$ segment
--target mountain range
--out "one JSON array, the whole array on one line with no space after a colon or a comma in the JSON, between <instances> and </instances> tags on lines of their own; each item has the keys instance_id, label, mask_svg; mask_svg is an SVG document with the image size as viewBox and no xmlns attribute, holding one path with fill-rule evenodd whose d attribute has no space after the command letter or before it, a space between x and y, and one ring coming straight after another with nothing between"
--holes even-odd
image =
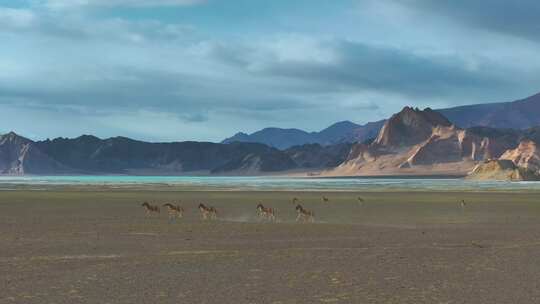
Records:
<instances>
[{"instance_id":1,"label":"mountain range","mask_svg":"<svg viewBox=\"0 0 540 304\"><path fill-rule=\"evenodd\" d=\"M33 141L11 132L0 136L0 174L9 175L40 174L119 174L152 175L211 174L243 175L256 174L267 174L292 170L320 169L335 166L345 160L350 149L350 144L323 146L315 144L294 147L293 149L282 151L259 143L239 143L223 144L204 142L149 143L122 137L102 139L89 135L84 135L73 139L63 138L41 141Z\"/></svg>"},{"instance_id":2,"label":"mountain range","mask_svg":"<svg viewBox=\"0 0 540 304\"><path fill-rule=\"evenodd\" d=\"M493 108L482 105L455 108L447 110L437 110L406 107L388 119L359 127L351 122L338 123L322 131L304 134L299 130L288 130L304 143L281 149L266 144L231 140L226 143L194 142L151 143L120 137L101 139L91 135L85 135L75 138L57 138L52 140L34 141L12 132L0 136L0 174L6 175L45 174L121 174L144 175L239 175L292 174L330 176L419 175L442 175L463 176L468 175L472 178L533 179L540 178L540 126L530 126L540 119L532 115L540 106L540 94L512 103L494 104ZM275 143L285 143L279 137L280 129L265 129L256 136L272 135ZM474 116L469 112L479 112L478 116ZM508 124L502 122L505 118Z\"/></svg>"},{"instance_id":3,"label":"mountain range","mask_svg":"<svg viewBox=\"0 0 540 304\"><path fill-rule=\"evenodd\" d=\"M346 160L338 166L324 172L323 175L342 176L373 175L429 175L462 176L484 179L536 180L540 179L540 127L534 127L523 130L482 127L459 128L438 111L427 108L423 110L407 107L387 120L375 140L370 143L358 143L354 144Z\"/></svg>"},{"instance_id":4,"label":"mountain range","mask_svg":"<svg viewBox=\"0 0 540 304\"><path fill-rule=\"evenodd\" d=\"M361 125L348 121L339 122L319 132L308 132L296 129L266 128L251 134L239 133L223 141L223 143L240 142L253 142L262 143L280 149L286 149L296 145L300 145L308 143L317 143L323 145L329 145L339 143L349 143L362 142L376 137L386 120L381 120ZM455 107L435 110L448 118L455 125L462 128L467 128L475 126L480 126L496 128L503 128L524 129L535 126L540 125L540 93L524 99L511 102L490 103Z\"/></svg>"},{"instance_id":5,"label":"mountain range","mask_svg":"<svg viewBox=\"0 0 540 304\"><path fill-rule=\"evenodd\" d=\"M260 143L280 149L286 149L295 146L307 144L334 145L332 144L360 142L375 137L385 121L381 120L376 122L371 122L364 125L360 125L347 121L338 122L318 132L308 132L298 129L266 128L248 135L248 134L240 132L229 138L222 141L222 143L243 142L255 142Z\"/></svg>"},{"instance_id":6,"label":"mountain range","mask_svg":"<svg viewBox=\"0 0 540 304\"><path fill-rule=\"evenodd\" d=\"M492 103L463 106L446 109L437 110L446 117L453 123L458 126L464 128L475 126L483 126L495 128L503 128L524 129L540 125L540 93L526 98L511 102Z\"/></svg>"},{"instance_id":7,"label":"mountain range","mask_svg":"<svg viewBox=\"0 0 540 304\"><path fill-rule=\"evenodd\" d=\"M464 129L457 127L439 112L427 108L423 110L405 107L402 111L392 116L385 124L374 141L368 144L358 143L354 145L346 161L326 173L330 175L378 175L452 175L463 176L474 169L477 164L492 159L497 159L508 150L516 148L529 131L524 131L509 129L498 129L486 127L476 127Z\"/></svg>"}]
</instances>

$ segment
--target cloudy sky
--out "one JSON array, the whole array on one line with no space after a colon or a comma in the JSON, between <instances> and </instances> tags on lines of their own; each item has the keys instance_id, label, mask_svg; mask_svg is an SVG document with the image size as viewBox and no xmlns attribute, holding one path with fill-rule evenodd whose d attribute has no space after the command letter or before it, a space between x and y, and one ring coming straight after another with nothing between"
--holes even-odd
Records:
<instances>
[{"instance_id":1,"label":"cloudy sky","mask_svg":"<svg viewBox=\"0 0 540 304\"><path fill-rule=\"evenodd\" d=\"M267 126L294 127L314 131L341 120L363 123L384 118L408 105L438 108L467 104L514 100L540 92L540 0L456 0L450 1L426 0L146 0L0 0L0 133L12 130L34 139L62 136L67 138L89 133L104 137L120 135L152 141L193 140L218 141L239 131L251 132Z\"/></svg>"}]
</instances>

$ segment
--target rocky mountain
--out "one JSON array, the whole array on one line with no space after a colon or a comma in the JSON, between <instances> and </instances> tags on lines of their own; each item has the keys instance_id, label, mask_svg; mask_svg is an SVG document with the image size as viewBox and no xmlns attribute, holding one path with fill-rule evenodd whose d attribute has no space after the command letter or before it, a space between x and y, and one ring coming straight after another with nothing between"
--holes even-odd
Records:
<instances>
[{"instance_id":1,"label":"rocky mountain","mask_svg":"<svg viewBox=\"0 0 540 304\"><path fill-rule=\"evenodd\" d=\"M517 147L521 136L521 131L495 129L484 127L462 129L455 126L441 114L428 108L424 110L405 107L402 111L394 115L386 122L373 143L369 144L355 144L345 162L324 174L331 175L465 175L472 170L478 162L499 157L508 150Z\"/></svg>"},{"instance_id":2,"label":"rocky mountain","mask_svg":"<svg viewBox=\"0 0 540 304\"><path fill-rule=\"evenodd\" d=\"M394 115L386 122L375 140L374 144L381 146L390 146L394 147L407 146L417 144L429 138L432 134L434 127L450 127L452 124L443 116L439 113L427 108L423 111L409 107L405 107L402 111Z\"/></svg>"},{"instance_id":3,"label":"rocky mountain","mask_svg":"<svg viewBox=\"0 0 540 304\"><path fill-rule=\"evenodd\" d=\"M347 159L347 157L352 146L350 143L343 143L329 146L323 146L319 144L309 144L288 148L285 152L300 168L311 169L315 169L332 168L337 166Z\"/></svg>"},{"instance_id":4,"label":"rocky mountain","mask_svg":"<svg viewBox=\"0 0 540 304\"><path fill-rule=\"evenodd\" d=\"M235 172L239 174L252 174L258 172L271 172L288 170L296 168L296 163L284 153L274 148L255 143L236 143L229 145L200 142L149 143L122 137L116 137L103 140L93 136L86 135L73 139L60 138L35 143L36 147L58 162L80 172L87 173L140 174L180 174L186 172L217 173Z\"/></svg>"},{"instance_id":5,"label":"rocky mountain","mask_svg":"<svg viewBox=\"0 0 540 304\"><path fill-rule=\"evenodd\" d=\"M522 131L522 139L527 139L537 143L540 143L540 126L536 126Z\"/></svg>"},{"instance_id":6,"label":"rocky mountain","mask_svg":"<svg viewBox=\"0 0 540 304\"><path fill-rule=\"evenodd\" d=\"M31 140L18 135L13 132L4 135L0 135L0 174L18 175L31 174L48 174L49 172L68 173L69 169L52 159L47 155L40 151Z\"/></svg>"},{"instance_id":7,"label":"rocky mountain","mask_svg":"<svg viewBox=\"0 0 540 304\"><path fill-rule=\"evenodd\" d=\"M102 139L89 135L84 135L74 139L62 138L35 142L13 133L0 136L0 174L8 175L37 174L118 174L157 175L208 174L245 175L266 174L291 170L320 169L332 167L342 162L348 153L350 145L322 146L318 144L299 146L283 151L259 143L241 143L221 144L202 142L149 143L122 137Z\"/></svg>"},{"instance_id":8,"label":"rocky mountain","mask_svg":"<svg viewBox=\"0 0 540 304\"><path fill-rule=\"evenodd\" d=\"M266 128L251 134L239 133L229 138L225 139L222 143L244 142L252 142L261 143L283 150L287 149L294 146L299 146L307 144L333 145L335 144L360 142L376 136L384 121L373 122L364 125L360 125L347 121L342 121L334 124L327 128L319 132L307 132L302 130L296 129Z\"/></svg>"},{"instance_id":9,"label":"rocky mountain","mask_svg":"<svg viewBox=\"0 0 540 304\"><path fill-rule=\"evenodd\" d=\"M0 174L116 174L171 175L194 174L252 175L290 172L333 176L366 175L447 175L464 176L470 172L475 176L490 177L527 178L540 174L540 126L524 129L518 129L536 121L535 106L539 101L540 94L514 103L487 105L489 115L477 115L486 119L477 120L487 124L503 121L502 117L522 119L516 129L481 126L462 128L444 115L445 111L407 107L387 120L361 126L350 122L339 122L319 132L308 133L300 130L269 128L250 135L240 134L227 140L227 144L200 142L149 143L122 137L102 139L89 135L84 135L74 139L62 138L35 142L11 132L0 136ZM467 125L471 120L461 120L462 124ZM265 141L267 145L250 141ZM469 110L473 112L478 109L473 106ZM516 167L510 168L508 161Z\"/></svg>"},{"instance_id":10,"label":"rocky mountain","mask_svg":"<svg viewBox=\"0 0 540 304\"><path fill-rule=\"evenodd\" d=\"M478 126L511 129L526 129L540 125L540 93L521 100L511 102L491 103L463 106L436 110L431 112L438 112L448 121L461 128L468 128ZM254 142L263 143L281 149L285 149L292 146L310 143L318 143L322 145L329 145L339 143L353 143L362 142L368 139L376 137L386 120L381 120L376 122L371 122L364 125L360 125L347 121L337 123L319 132L307 132L297 129L268 128L251 134L239 133L232 137L224 140L223 143L228 143L236 141L243 142Z\"/></svg>"},{"instance_id":11,"label":"rocky mountain","mask_svg":"<svg viewBox=\"0 0 540 304\"><path fill-rule=\"evenodd\" d=\"M315 134L306 132L302 130L296 129L266 128L251 134L242 133L238 133L233 136L221 142L226 144L230 143L243 142L260 143L283 150L290 147L310 143L316 143L317 139Z\"/></svg>"},{"instance_id":12,"label":"rocky mountain","mask_svg":"<svg viewBox=\"0 0 540 304\"><path fill-rule=\"evenodd\" d=\"M523 181L540 180L540 175L535 171L524 167L520 167L510 160L498 159L500 160L488 160L477 165L467 177L468 179L481 180L498 180Z\"/></svg>"},{"instance_id":13,"label":"rocky mountain","mask_svg":"<svg viewBox=\"0 0 540 304\"><path fill-rule=\"evenodd\" d=\"M501 155L500 159L512 161L515 165L519 167L528 169L538 173L540 173L540 149L539 145L535 142L529 139L523 139L515 149L508 149L505 153Z\"/></svg>"}]
</instances>

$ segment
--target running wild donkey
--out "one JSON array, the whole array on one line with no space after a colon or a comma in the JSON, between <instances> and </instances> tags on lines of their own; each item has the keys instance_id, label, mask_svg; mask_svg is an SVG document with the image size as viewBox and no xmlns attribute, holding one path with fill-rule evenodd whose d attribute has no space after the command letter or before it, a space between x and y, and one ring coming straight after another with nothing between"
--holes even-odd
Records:
<instances>
[{"instance_id":1,"label":"running wild donkey","mask_svg":"<svg viewBox=\"0 0 540 304\"><path fill-rule=\"evenodd\" d=\"M266 219L270 221L275 221L276 219L276 214L275 209L267 207L266 207L261 203L260 202L257 206L257 209L259 218L264 219Z\"/></svg>"},{"instance_id":2,"label":"running wild donkey","mask_svg":"<svg viewBox=\"0 0 540 304\"><path fill-rule=\"evenodd\" d=\"M152 213L160 213L160 211L159 206L155 205L151 205L147 202L145 201L141 206L145 207L146 215L150 215Z\"/></svg>"},{"instance_id":3,"label":"running wild donkey","mask_svg":"<svg viewBox=\"0 0 540 304\"><path fill-rule=\"evenodd\" d=\"M200 209L202 219L204 220L211 219L209 220L217 219L217 209L213 207L209 206L204 205L206 204L200 203L198 208Z\"/></svg>"},{"instance_id":4,"label":"running wild donkey","mask_svg":"<svg viewBox=\"0 0 540 304\"><path fill-rule=\"evenodd\" d=\"M297 218L296 219L297 222L301 220L304 222L314 222L315 220L314 213L305 209L300 205L297 205L295 209L298 214Z\"/></svg>"},{"instance_id":5,"label":"running wild donkey","mask_svg":"<svg viewBox=\"0 0 540 304\"><path fill-rule=\"evenodd\" d=\"M184 213L184 209L179 205L174 205L170 203L167 203L162 206L167 208L169 216L169 219L180 218L182 218Z\"/></svg>"}]
</instances>

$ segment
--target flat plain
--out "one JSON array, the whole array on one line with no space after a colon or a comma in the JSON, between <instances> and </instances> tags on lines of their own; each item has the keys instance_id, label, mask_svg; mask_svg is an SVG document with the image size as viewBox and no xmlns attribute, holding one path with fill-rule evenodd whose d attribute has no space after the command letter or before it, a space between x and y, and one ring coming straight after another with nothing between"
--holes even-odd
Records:
<instances>
[{"instance_id":1,"label":"flat plain","mask_svg":"<svg viewBox=\"0 0 540 304\"><path fill-rule=\"evenodd\" d=\"M431 191L349 192L165 191L158 189L111 189L90 187L82 188L0 191L0 303L365 303L540 303L540 205L538 192L435 192ZM187 212L183 219L169 220L163 206L159 215L146 216L140 203L147 201L160 205L179 200ZM302 205L315 213L316 221L312 224L295 223L294 196ZM270 223L259 220L255 209L258 202L277 209L278 222ZM201 201L218 209L218 221L201 221L197 206ZM467 203L463 209L460 203L462 199Z\"/></svg>"}]
</instances>

